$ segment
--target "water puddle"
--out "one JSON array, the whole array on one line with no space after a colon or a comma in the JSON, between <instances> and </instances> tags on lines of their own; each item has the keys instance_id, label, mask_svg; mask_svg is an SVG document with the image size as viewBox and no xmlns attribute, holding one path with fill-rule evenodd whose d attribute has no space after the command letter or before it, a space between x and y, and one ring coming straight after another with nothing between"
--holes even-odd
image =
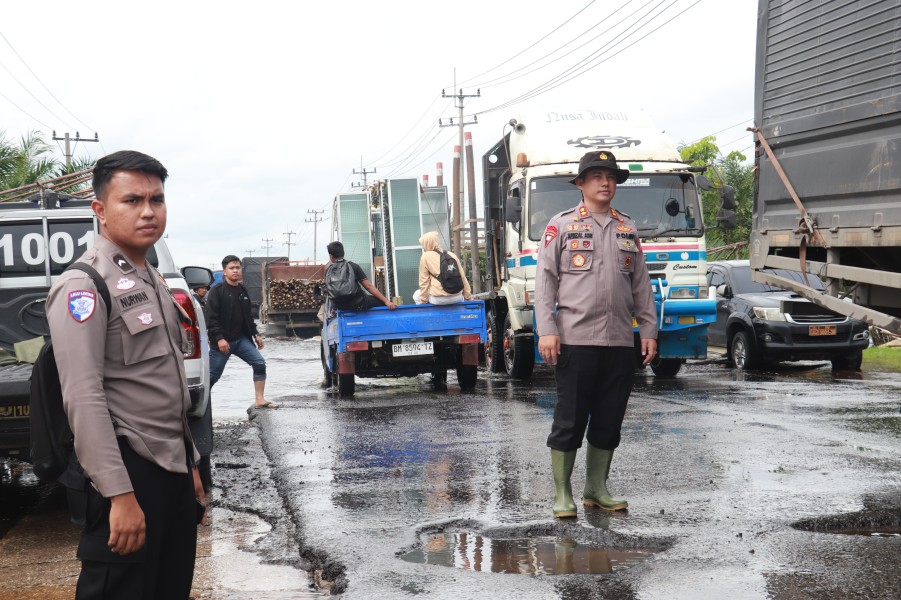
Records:
<instances>
[{"instance_id":1,"label":"water puddle","mask_svg":"<svg viewBox=\"0 0 901 600\"><path fill-rule=\"evenodd\" d=\"M559 539L553 536L503 539L494 539L475 534L460 532L425 534L421 537L422 547L404 554L400 558L404 561L421 564L430 564L468 570L487 572L532 575L579 574L603 574L626 569L641 563L655 554L658 550L650 548L617 549L581 543L571 539Z\"/></svg>"},{"instance_id":2,"label":"water puddle","mask_svg":"<svg viewBox=\"0 0 901 600\"><path fill-rule=\"evenodd\" d=\"M885 538L892 538L901 537L901 510L895 509L874 509L860 512L840 515L833 515L800 521L793 524L794 528L804 531L835 534Z\"/></svg>"}]
</instances>

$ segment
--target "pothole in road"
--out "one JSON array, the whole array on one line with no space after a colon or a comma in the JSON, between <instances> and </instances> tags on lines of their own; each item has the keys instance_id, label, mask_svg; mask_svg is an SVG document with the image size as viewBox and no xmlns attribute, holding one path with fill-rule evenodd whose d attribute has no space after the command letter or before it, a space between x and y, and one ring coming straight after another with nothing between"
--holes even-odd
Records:
<instances>
[{"instance_id":1,"label":"pothole in road","mask_svg":"<svg viewBox=\"0 0 901 600\"><path fill-rule=\"evenodd\" d=\"M604 574L627 569L647 560L657 552L657 548L635 548L621 549L580 542L573 539L548 536L513 538L492 538L477 534L464 532L423 533L420 538L421 546L400 556L403 561L421 564L430 564L474 571L531 575L584 574Z\"/></svg>"},{"instance_id":2,"label":"pothole in road","mask_svg":"<svg viewBox=\"0 0 901 600\"><path fill-rule=\"evenodd\" d=\"M878 537L901 537L901 510L872 510L840 515L834 515L804 520L791 524L794 528L804 531L824 533Z\"/></svg>"}]
</instances>

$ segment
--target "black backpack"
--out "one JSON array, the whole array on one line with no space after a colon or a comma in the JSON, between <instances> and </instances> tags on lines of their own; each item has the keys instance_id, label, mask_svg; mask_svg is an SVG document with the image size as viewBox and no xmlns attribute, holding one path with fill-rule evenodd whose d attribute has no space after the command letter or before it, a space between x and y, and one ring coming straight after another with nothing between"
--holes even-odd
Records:
<instances>
[{"instance_id":1,"label":"black backpack","mask_svg":"<svg viewBox=\"0 0 901 600\"><path fill-rule=\"evenodd\" d=\"M30 381L30 427L31 459L34 473L42 481L54 481L60 478L70 465L70 460L78 468L74 456L74 439L64 407L57 365L51 340L47 340L34 363ZM83 271L90 276L107 308L107 319L111 311L111 302L108 287L97 271L85 263L77 262L69 266L66 270L73 269Z\"/></svg>"},{"instance_id":2,"label":"black backpack","mask_svg":"<svg viewBox=\"0 0 901 600\"><path fill-rule=\"evenodd\" d=\"M345 303L355 299L359 296L359 286L352 265L346 260L341 260L333 263L328 267L325 277L325 284L326 290L330 298L337 303Z\"/></svg>"},{"instance_id":3,"label":"black backpack","mask_svg":"<svg viewBox=\"0 0 901 600\"><path fill-rule=\"evenodd\" d=\"M439 273L437 276L443 290L449 294L457 294L463 290L463 280L456 260L447 253L438 250L434 250L440 255L439 268Z\"/></svg>"}]
</instances>

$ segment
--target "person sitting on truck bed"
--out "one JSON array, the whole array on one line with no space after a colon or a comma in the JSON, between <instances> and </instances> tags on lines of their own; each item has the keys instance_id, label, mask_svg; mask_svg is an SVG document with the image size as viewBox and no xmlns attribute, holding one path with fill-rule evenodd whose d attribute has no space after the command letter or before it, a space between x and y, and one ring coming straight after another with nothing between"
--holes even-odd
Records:
<instances>
[{"instance_id":1,"label":"person sitting on truck bed","mask_svg":"<svg viewBox=\"0 0 901 600\"><path fill-rule=\"evenodd\" d=\"M330 295L332 306L336 310L359 311L366 310L383 304L393 311L398 305L387 299L368 279L365 273L359 265L351 261L346 261L344 257L345 253L343 244L337 240L327 244L330 264L326 270L325 280L329 281L328 272L336 263L343 262L349 264L353 271L358 285L355 294L348 299L337 300Z\"/></svg>"},{"instance_id":2,"label":"person sitting on truck bed","mask_svg":"<svg viewBox=\"0 0 901 600\"><path fill-rule=\"evenodd\" d=\"M436 230L425 234L418 240L423 249L419 265L419 289L414 292L413 299L415 304L429 303L435 305L445 305L471 299L471 292L469 284L459 259L454 253L441 249L439 242L439 234ZM442 283L441 273L442 253L453 259L461 280L462 289L447 290ZM452 263L449 268L454 268Z\"/></svg>"}]
</instances>

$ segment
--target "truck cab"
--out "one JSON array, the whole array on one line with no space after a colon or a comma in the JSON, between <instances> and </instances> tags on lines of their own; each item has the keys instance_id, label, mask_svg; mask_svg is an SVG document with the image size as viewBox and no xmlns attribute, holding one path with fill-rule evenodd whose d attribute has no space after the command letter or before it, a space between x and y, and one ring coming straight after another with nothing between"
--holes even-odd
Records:
<instances>
[{"instance_id":1,"label":"truck cab","mask_svg":"<svg viewBox=\"0 0 901 600\"><path fill-rule=\"evenodd\" d=\"M709 299L705 281L706 249L698 184L707 185L696 168L684 163L673 145L640 111L586 111L547 112L510 119L511 131L482 157L487 231L489 299L487 361L493 372L505 371L514 378L528 378L536 361L542 361L535 351L534 288L539 242L551 217L580 203L581 191L569 182L577 174L579 158L590 149L608 149L616 155L621 168L630 170L630 178L618 187L612 206L632 218L637 226L655 294L659 330L659 355L651 366L657 376L675 376L686 358L706 358L706 328L715 318L715 301Z\"/></svg>"}]
</instances>

